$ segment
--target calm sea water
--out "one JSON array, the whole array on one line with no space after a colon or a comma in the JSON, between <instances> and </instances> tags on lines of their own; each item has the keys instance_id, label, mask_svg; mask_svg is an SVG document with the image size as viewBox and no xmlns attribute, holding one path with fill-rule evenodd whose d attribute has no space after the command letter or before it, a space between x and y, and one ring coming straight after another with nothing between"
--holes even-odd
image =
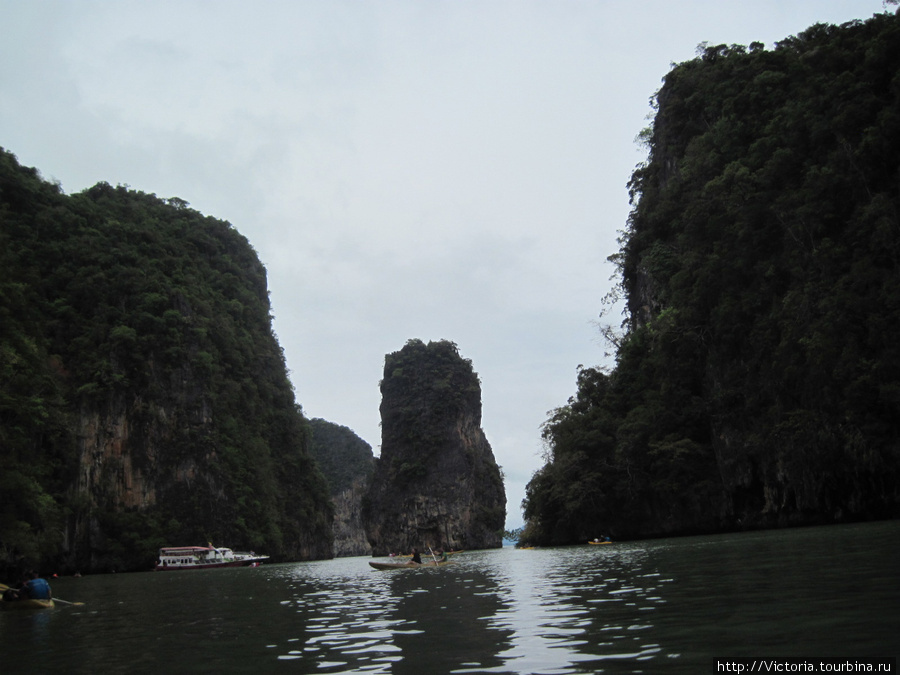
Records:
<instances>
[{"instance_id":1,"label":"calm sea water","mask_svg":"<svg viewBox=\"0 0 900 675\"><path fill-rule=\"evenodd\" d=\"M532 550L507 549L457 554L454 564L441 568L380 572L369 568L366 557L227 570L107 575L53 581L56 596L86 604L39 612L0 612L0 673L157 673L283 673L287 674L404 673L714 673L713 659L743 656L896 656L900 651L900 520L880 523Z\"/></svg>"}]
</instances>

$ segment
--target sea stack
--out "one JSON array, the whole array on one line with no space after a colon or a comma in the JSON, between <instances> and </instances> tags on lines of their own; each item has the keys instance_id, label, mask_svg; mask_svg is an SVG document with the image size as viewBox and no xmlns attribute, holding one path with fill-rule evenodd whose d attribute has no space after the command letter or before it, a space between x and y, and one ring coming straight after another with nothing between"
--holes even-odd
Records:
<instances>
[{"instance_id":1,"label":"sea stack","mask_svg":"<svg viewBox=\"0 0 900 675\"><path fill-rule=\"evenodd\" d=\"M497 548L501 546L506 512L506 500L501 473L481 426L481 385L470 360L461 357L456 344L446 341L424 343L414 338L402 350L386 355L381 391L382 446L363 514L366 533L375 556L408 551L415 547L427 552L428 548L471 549Z\"/></svg>"}]
</instances>

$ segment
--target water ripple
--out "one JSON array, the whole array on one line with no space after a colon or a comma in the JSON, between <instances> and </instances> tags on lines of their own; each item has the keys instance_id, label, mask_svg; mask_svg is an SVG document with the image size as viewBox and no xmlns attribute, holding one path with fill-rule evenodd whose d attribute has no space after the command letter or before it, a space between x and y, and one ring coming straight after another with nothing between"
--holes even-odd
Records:
<instances>
[{"instance_id":1,"label":"water ripple","mask_svg":"<svg viewBox=\"0 0 900 675\"><path fill-rule=\"evenodd\" d=\"M399 600L392 592L387 580L344 566L318 563L292 566L285 573L292 592L291 598L280 603L292 609L298 617L292 623L300 632L300 636L287 639L278 660L303 661L309 667L314 665L317 672L338 673L365 672L390 672L392 663L402 659L402 650L395 642L396 636L420 633L408 619L394 618ZM303 643L300 649L294 645L298 642Z\"/></svg>"}]
</instances>

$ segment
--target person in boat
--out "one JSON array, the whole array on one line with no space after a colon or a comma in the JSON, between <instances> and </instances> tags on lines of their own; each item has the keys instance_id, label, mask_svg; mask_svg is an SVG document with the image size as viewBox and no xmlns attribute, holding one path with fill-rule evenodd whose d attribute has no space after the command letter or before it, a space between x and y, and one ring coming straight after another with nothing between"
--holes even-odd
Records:
<instances>
[{"instance_id":1,"label":"person in boat","mask_svg":"<svg viewBox=\"0 0 900 675\"><path fill-rule=\"evenodd\" d=\"M422 564L421 556L419 551L418 548L413 548L412 562L418 564Z\"/></svg>"},{"instance_id":2,"label":"person in boat","mask_svg":"<svg viewBox=\"0 0 900 675\"><path fill-rule=\"evenodd\" d=\"M439 550L437 553L439 563L440 562L448 562L448 556L446 551L444 550Z\"/></svg>"},{"instance_id":3,"label":"person in boat","mask_svg":"<svg viewBox=\"0 0 900 675\"><path fill-rule=\"evenodd\" d=\"M52 591L48 582L39 576L35 571L29 573L30 578L24 583L23 589L25 597L31 599L48 600L52 599Z\"/></svg>"},{"instance_id":4,"label":"person in boat","mask_svg":"<svg viewBox=\"0 0 900 675\"><path fill-rule=\"evenodd\" d=\"M45 580L39 577L40 576L31 570L15 588L10 587L2 594L3 601L10 602L32 599L43 600L48 600L52 599L52 592L49 583Z\"/></svg>"}]
</instances>

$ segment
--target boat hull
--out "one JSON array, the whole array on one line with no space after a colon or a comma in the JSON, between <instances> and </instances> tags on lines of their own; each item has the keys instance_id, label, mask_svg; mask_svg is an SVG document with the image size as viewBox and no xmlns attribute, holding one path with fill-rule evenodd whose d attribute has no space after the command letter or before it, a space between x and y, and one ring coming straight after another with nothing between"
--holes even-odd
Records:
<instances>
[{"instance_id":1,"label":"boat hull","mask_svg":"<svg viewBox=\"0 0 900 675\"><path fill-rule=\"evenodd\" d=\"M19 610L31 610L50 609L56 605L52 599L45 600L37 599L23 599L25 600L7 601L0 601L0 610L6 611Z\"/></svg>"},{"instance_id":2,"label":"boat hull","mask_svg":"<svg viewBox=\"0 0 900 675\"><path fill-rule=\"evenodd\" d=\"M187 564L181 565L157 565L155 568L156 571L178 571L198 569L209 569L229 567L235 567L258 566L262 559L257 560L252 560L230 561L218 563Z\"/></svg>"}]
</instances>

